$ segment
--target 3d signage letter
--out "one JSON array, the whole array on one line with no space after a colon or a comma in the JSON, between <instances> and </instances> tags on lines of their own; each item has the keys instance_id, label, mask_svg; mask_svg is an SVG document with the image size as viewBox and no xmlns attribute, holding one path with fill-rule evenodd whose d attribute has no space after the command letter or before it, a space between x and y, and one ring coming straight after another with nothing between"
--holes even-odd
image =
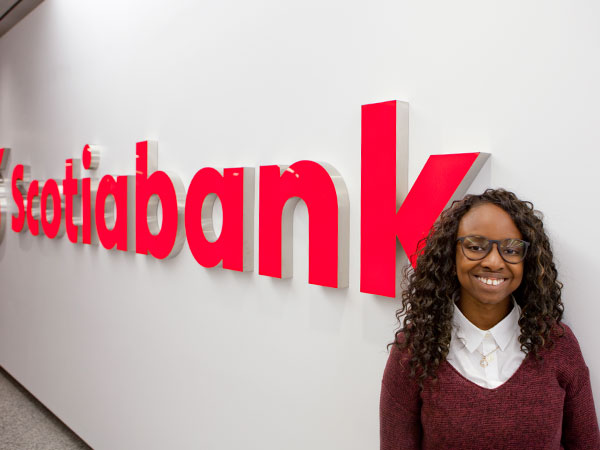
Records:
<instances>
[{"instance_id":1,"label":"3d signage letter","mask_svg":"<svg viewBox=\"0 0 600 450\"><path fill-rule=\"evenodd\" d=\"M80 165L78 159L67 159L65 162L65 178L62 182L65 201L65 226L68 239L73 243L81 242L81 227L75 223L80 216L81 206L81 200L79 180ZM76 211L80 211L78 215Z\"/></svg>"},{"instance_id":2,"label":"3d signage letter","mask_svg":"<svg viewBox=\"0 0 600 450\"><path fill-rule=\"evenodd\" d=\"M220 172L213 168L204 168L197 172L190 184L185 205L185 227L189 248L197 262L205 267L214 267L221 264L223 268L236 271L252 271L254 256L254 168L241 167L239 168L227 168ZM223 221L221 233L217 238L213 224L213 209L217 196L220 200L223 212Z\"/></svg>"},{"instance_id":3,"label":"3d signage letter","mask_svg":"<svg viewBox=\"0 0 600 450\"><path fill-rule=\"evenodd\" d=\"M362 154L361 177L361 292L396 297L398 278L396 272L396 237L399 241L414 267L415 266L418 242L426 236L441 212L454 200L462 197L490 154L483 153L468 153L430 156L409 193L407 172L408 164L408 103L392 101L362 106L362 133L361 150Z\"/></svg>"},{"instance_id":4,"label":"3d signage letter","mask_svg":"<svg viewBox=\"0 0 600 450\"><path fill-rule=\"evenodd\" d=\"M156 142L144 141L136 144L136 180L135 199L136 221L135 233L136 237L136 252L142 254L151 254L158 259L168 258L177 255L183 246L184 238L184 219L185 189L181 180L177 175L157 170L158 152ZM159 201L162 207L162 226L158 225L158 207Z\"/></svg>"},{"instance_id":5,"label":"3d signage letter","mask_svg":"<svg viewBox=\"0 0 600 450\"><path fill-rule=\"evenodd\" d=\"M26 215L26 203L23 197L26 195L25 186L29 181L28 171L29 167L19 164L13 168L12 183L12 190L13 198L18 209L18 213L16 217L14 215L11 219L11 227L13 231L18 232L22 231L27 226ZM4 209L2 214L5 214Z\"/></svg>"},{"instance_id":6,"label":"3d signage letter","mask_svg":"<svg viewBox=\"0 0 600 450\"><path fill-rule=\"evenodd\" d=\"M331 166L310 161L300 161L288 166L262 166L260 172L259 227L259 274L279 278L286 278L292 276L292 226L294 209L300 199L306 203L309 216L309 283L331 287L346 287L348 283L348 229L349 215L348 194L343 180L337 171Z\"/></svg>"}]
</instances>

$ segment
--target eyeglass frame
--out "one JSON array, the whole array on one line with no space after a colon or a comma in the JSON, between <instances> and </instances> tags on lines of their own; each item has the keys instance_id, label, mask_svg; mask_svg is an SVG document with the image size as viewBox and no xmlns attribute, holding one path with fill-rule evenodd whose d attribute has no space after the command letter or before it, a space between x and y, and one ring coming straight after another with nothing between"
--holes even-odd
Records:
<instances>
[{"instance_id":1,"label":"eyeglass frame","mask_svg":"<svg viewBox=\"0 0 600 450\"><path fill-rule=\"evenodd\" d=\"M496 248L498 252L501 257L506 263L513 264L518 264L522 263L525 259L530 243L527 241L521 239L509 238L501 240L496 240L490 239L484 236L476 235L470 235L468 236L459 237L456 241L461 243L461 249L464 256L468 259L472 261L480 261L486 258L491 252L494 246L493 244L496 243ZM484 238L491 244L487 253L478 259L473 259L466 255L464 245L464 240L473 237ZM510 239L515 240L522 241L525 245L525 250L523 256L521 260L517 262L512 262L507 260L500 250L500 244L505 241Z\"/></svg>"}]
</instances>

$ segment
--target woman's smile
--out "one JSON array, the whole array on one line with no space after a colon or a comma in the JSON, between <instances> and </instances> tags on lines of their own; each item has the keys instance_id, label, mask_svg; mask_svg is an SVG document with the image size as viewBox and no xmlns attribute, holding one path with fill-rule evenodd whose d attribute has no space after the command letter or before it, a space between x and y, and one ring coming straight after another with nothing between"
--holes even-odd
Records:
<instances>
[{"instance_id":1,"label":"woman's smile","mask_svg":"<svg viewBox=\"0 0 600 450\"><path fill-rule=\"evenodd\" d=\"M507 280L507 278L488 277L480 276L475 275L475 278L485 285L494 287L499 286Z\"/></svg>"}]
</instances>

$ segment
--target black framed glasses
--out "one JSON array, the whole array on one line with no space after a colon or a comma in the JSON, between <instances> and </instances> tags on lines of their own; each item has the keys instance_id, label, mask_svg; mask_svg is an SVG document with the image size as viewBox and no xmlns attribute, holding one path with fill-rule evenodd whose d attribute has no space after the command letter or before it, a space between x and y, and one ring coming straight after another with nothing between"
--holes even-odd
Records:
<instances>
[{"instance_id":1,"label":"black framed glasses","mask_svg":"<svg viewBox=\"0 0 600 450\"><path fill-rule=\"evenodd\" d=\"M514 239L494 240L481 236L465 236L457 238L457 242L460 242L463 254L467 259L475 261L484 259L491 251L494 243L497 245L498 252L504 261L511 264L517 264L523 261L526 255L530 243L520 239Z\"/></svg>"}]
</instances>

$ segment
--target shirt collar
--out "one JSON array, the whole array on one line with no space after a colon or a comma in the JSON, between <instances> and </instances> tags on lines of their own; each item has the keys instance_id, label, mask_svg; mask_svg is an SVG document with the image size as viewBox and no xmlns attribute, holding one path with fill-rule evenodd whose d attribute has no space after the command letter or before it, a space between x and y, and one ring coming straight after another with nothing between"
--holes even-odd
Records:
<instances>
[{"instance_id":1,"label":"shirt collar","mask_svg":"<svg viewBox=\"0 0 600 450\"><path fill-rule=\"evenodd\" d=\"M522 310L513 298L513 307L511 311L508 315L492 328L488 330L481 330L473 324L467 319L456 305L454 306L453 320L453 324L456 336L464 342L466 347L469 352L473 352L481 343L487 333L490 333L502 351L504 351L514 334L519 332L520 328L518 322Z\"/></svg>"}]
</instances>

